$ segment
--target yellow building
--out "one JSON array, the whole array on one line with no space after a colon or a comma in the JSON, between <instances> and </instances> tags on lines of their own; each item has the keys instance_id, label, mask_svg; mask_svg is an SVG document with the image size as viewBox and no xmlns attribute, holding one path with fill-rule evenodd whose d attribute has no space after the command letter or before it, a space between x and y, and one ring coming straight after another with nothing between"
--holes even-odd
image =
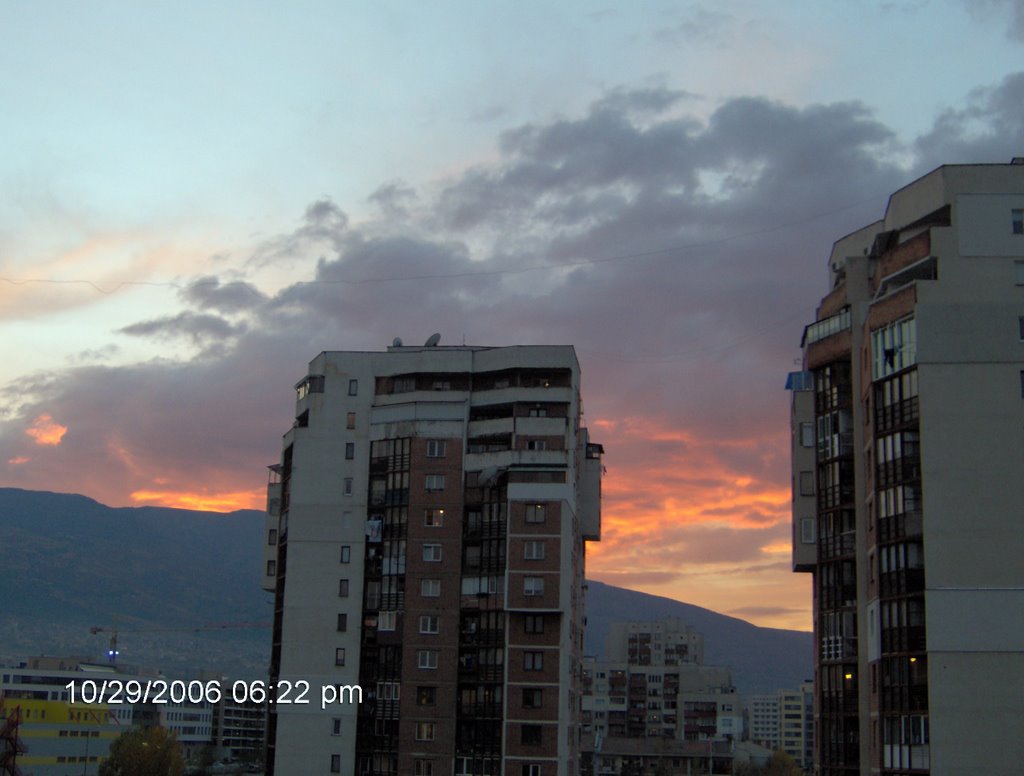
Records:
<instances>
[{"instance_id":1,"label":"yellow building","mask_svg":"<svg viewBox=\"0 0 1024 776\"><path fill-rule=\"evenodd\" d=\"M24 776L65 776L73 763L75 773L94 774L98 772L99 764L108 756L111 743L122 731L122 726L106 704L71 703L64 701L23 698L9 692L0 698L0 727L7 726L9 720L17 720L17 736L23 752L16 757L16 763Z\"/></svg>"}]
</instances>

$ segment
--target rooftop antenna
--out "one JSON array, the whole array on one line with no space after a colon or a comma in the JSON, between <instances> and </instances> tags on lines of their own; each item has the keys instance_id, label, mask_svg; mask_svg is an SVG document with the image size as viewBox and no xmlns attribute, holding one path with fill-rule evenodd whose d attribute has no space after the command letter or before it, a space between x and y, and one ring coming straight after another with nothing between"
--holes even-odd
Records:
<instances>
[{"instance_id":1,"label":"rooftop antenna","mask_svg":"<svg viewBox=\"0 0 1024 776\"><path fill-rule=\"evenodd\" d=\"M429 337L425 343L425 347L436 347L439 342L441 337L440 333L434 333Z\"/></svg>"}]
</instances>

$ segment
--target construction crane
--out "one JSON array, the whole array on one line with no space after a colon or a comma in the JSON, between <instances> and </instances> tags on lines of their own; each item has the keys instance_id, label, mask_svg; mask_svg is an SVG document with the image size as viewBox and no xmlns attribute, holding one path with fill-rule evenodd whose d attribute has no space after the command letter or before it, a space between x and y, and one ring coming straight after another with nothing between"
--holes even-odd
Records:
<instances>
[{"instance_id":1,"label":"construction crane","mask_svg":"<svg viewBox=\"0 0 1024 776\"><path fill-rule=\"evenodd\" d=\"M118 644L118 633L183 633L251 628L268 628L272 626L271 622L242 621L244 622L217 622L187 627L121 628L117 626L106 627L93 626L89 629L91 634L111 633L107 653L107 659L110 664L115 664L119 655Z\"/></svg>"}]
</instances>

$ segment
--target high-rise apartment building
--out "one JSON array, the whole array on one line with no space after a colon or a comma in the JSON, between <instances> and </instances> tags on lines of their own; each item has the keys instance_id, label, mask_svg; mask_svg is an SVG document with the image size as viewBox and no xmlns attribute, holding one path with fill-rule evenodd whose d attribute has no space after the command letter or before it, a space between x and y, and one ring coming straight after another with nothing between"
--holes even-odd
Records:
<instances>
[{"instance_id":1,"label":"high-rise apartment building","mask_svg":"<svg viewBox=\"0 0 1024 776\"><path fill-rule=\"evenodd\" d=\"M891 195L884 218L841 239L833 247L829 268L830 288L803 337L805 371L792 374L794 570L814 574L816 763L821 776L856 774L1019 774L1024 742L1009 731L1024 718L1024 534L1020 519L1024 462L1024 158L1010 164L943 166Z\"/></svg>"},{"instance_id":2,"label":"high-rise apartment building","mask_svg":"<svg viewBox=\"0 0 1024 776\"><path fill-rule=\"evenodd\" d=\"M381 776L574 776L578 772L585 541L600 539L601 446L590 442L581 421L580 370L572 347L439 347L434 336L422 347L391 346L386 352L323 352L311 362L308 375L298 382L294 427L285 434L281 462L273 467L268 493L265 586L276 593L270 680L292 693L273 705L268 725L268 772L280 775L338 773ZM297 702L308 685L307 703Z\"/></svg>"}]
</instances>

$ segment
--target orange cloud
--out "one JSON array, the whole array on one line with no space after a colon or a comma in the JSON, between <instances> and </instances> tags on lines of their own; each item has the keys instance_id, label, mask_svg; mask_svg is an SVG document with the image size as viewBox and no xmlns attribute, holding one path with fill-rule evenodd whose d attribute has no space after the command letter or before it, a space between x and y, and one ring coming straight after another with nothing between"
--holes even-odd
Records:
<instances>
[{"instance_id":1,"label":"orange cloud","mask_svg":"<svg viewBox=\"0 0 1024 776\"><path fill-rule=\"evenodd\" d=\"M12 458L8 459L7 463L11 465L22 465L32 460L28 457L24 456L19 456Z\"/></svg>"},{"instance_id":2,"label":"orange cloud","mask_svg":"<svg viewBox=\"0 0 1024 776\"><path fill-rule=\"evenodd\" d=\"M31 428L26 429L25 433L34 439L38 445L51 446L58 446L61 442L68 429L68 427L62 425L53 420L52 416L44 413L40 415L35 419Z\"/></svg>"},{"instance_id":3,"label":"orange cloud","mask_svg":"<svg viewBox=\"0 0 1024 776\"><path fill-rule=\"evenodd\" d=\"M131 500L140 504L203 511L228 512L241 509L265 509L266 494L264 490L212 493L195 493L171 491L158 491L141 490L130 493Z\"/></svg>"}]
</instances>

